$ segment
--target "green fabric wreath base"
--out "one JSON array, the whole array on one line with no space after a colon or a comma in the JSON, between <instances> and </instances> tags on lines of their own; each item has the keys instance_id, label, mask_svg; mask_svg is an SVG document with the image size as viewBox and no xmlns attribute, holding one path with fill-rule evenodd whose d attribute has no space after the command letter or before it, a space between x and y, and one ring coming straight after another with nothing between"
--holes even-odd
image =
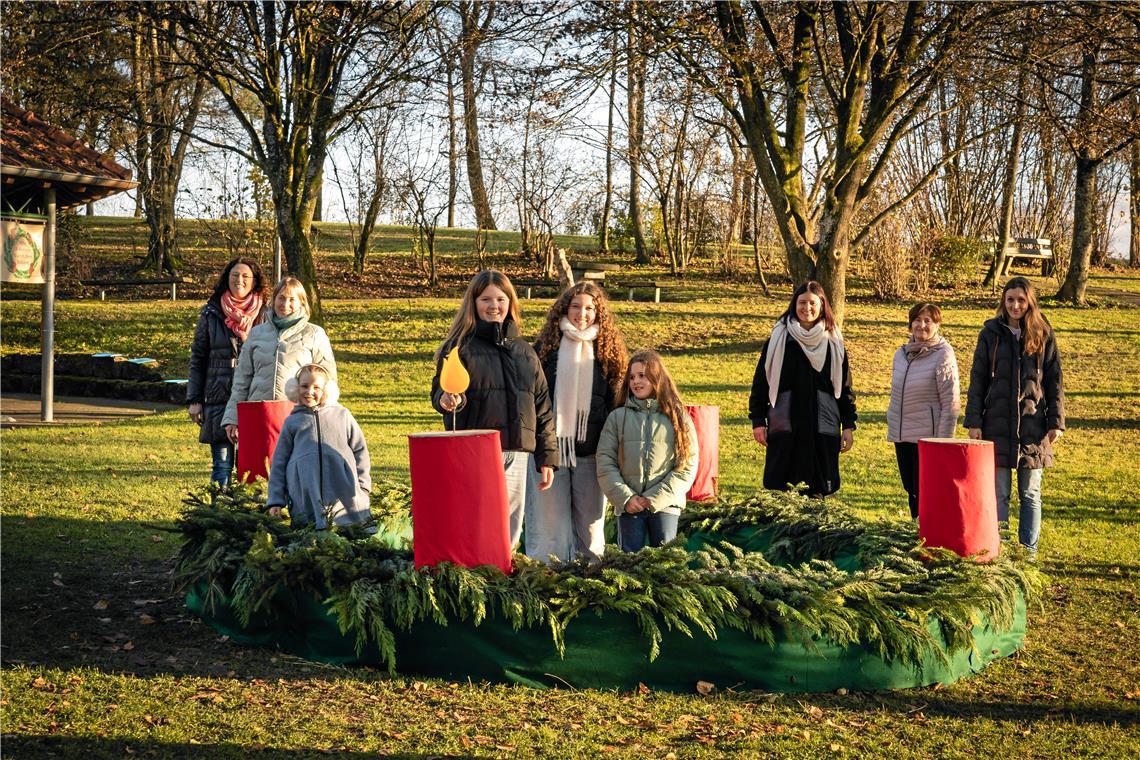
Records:
<instances>
[{"instance_id":1,"label":"green fabric wreath base","mask_svg":"<svg viewBox=\"0 0 1140 760\"><path fill-rule=\"evenodd\" d=\"M793 494L761 494L748 501L696 507L686 516L687 545L632 554L608 553L601 567L569 562L550 569L520 556L510 577L492 568L413 570L407 549L406 489L395 488L380 497L392 509L374 503L382 527L376 536L361 538L294 530L262 514L256 494L240 489L215 497L194 496L180 526L185 538L177 569L191 611L238 643L274 647L318 662L373 666L408 675L523 684L534 687L653 689L692 692L698 680L727 688L790 692L890 689L952 683L1021 648L1026 627L1026 601L1037 597L1044 581L1036 569L1007 556L987 565L918 546L913 524L861 521L830 500L825 506Z\"/></svg>"}]
</instances>

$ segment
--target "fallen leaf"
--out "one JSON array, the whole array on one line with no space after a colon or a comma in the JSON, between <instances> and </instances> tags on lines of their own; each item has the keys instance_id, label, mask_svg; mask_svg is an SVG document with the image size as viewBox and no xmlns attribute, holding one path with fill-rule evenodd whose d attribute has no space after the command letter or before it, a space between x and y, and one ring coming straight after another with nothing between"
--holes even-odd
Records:
<instances>
[{"instance_id":1,"label":"fallen leaf","mask_svg":"<svg viewBox=\"0 0 1140 760\"><path fill-rule=\"evenodd\" d=\"M836 694L840 696L845 696L849 694L848 689L842 687L836 690Z\"/></svg>"},{"instance_id":2,"label":"fallen leaf","mask_svg":"<svg viewBox=\"0 0 1140 760\"><path fill-rule=\"evenodd\" d=\"M642 682L639 682L638 687L638 693L644 696L651 694L652 690Z\"/></svg>"},{"instance_id":3,"label":"fallen leaf","mask_svg":"<svg viewBox=\"0 0 1140 760\"><path fill-rule=\"evenodd\" d=\"M122 645L122 649L126 651L131 651L135 648L132 641L129 641Z\"/></svg>"},{"instance_id":4,"label":"fallen leaf","mask_svg":"<svg viewBox=\"0 0 1140 760\"><path fill-rule=\"evenodd\" d=\"M106 610L109 604L107 600L99 600L93 605L93 609L98 610Z\"/></svg>"},{"instance_id":5,"label":"fallen leaf","mask_svg":"<svg viewBox=\"0 0 1140 760\"><path fill-rule=\"evenodd\" d=\"M157 622L155 618L147 614L144 613L139 616L139 620L140 624L144 625L148 625L153 624Z\"/></svg>"},{"instance_id":6,"label":"fallen leaf","mask_svg":"<svg viewBox=\"0 0 1140 760\"><path fill-rule=\"evenodd\" d=\"M55 578L51 581L53 585L59 587L65 587L65 585L59 578Z\"/></svg>"},{"instance_id":7,"label":"fallen leaf","mask_svg":"<svg viewBox=\"0 0 1140 760\"><path fill-rule=\"evenodd\" d=\"M165 540L164 537L158 534L152 534L150 538L154 543L162 542Z\"/></svg>"},{"instance_id":8,"label":"fallen leaf","mask_svg":"<svg viewBox=\"0 0 1140 760\"><path fill-rule=\"evenodd\" d=\"M144 606L148 605L157 604L162 601L158 599L135 599L132 603L136 606Z\"/></svg>"},{"instance_id":9,"label":"fallen leaf","mask_svg":"<svg viewBox=\"0 0 1140 760\"><path fill-rule=\"evenodd\" d=\"M696 689L699 694L706 696L712 694L716 688L715 684L701 680L696 682Z\"/></svg>"},{"instance_id":10,"label":"fallen leaf","mask_svg":"<svg viewBox=\"0 0 1140 760\"><path fill-rule=\"evenodd\" d=\"M842 747L839 743L831 743L828 747L830 751L837 753L842 751Z\"/></svg>"},{"instance_id":11,"label":"fallen leaf","mask_svg":"<svg viewBox=\"0 0 1140 760\"><path fill-rule=\"evenodd\" d=\"M808 714L814 719L818 720L822 719L824 713L822 709L817 706L811 705L807 709Z\"/></svg>"},{"instance_id":12,"label":"fallen leaf","mask_svg":"<svg viewBox=\"0 0 1140 760\"><path fill-rule=\"evenodd\" d=\"M98 618L98 621L102 623L107 624L112 622L112 618L107 617L105 618Z\"/></svg>"}]
</instances>

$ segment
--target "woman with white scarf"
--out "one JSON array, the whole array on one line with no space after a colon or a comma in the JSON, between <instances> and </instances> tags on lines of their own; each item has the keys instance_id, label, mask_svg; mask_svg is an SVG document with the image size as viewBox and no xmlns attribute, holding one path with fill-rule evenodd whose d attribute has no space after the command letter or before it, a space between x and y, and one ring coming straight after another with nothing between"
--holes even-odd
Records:
<instances>
[{"instance_id":1,"label":"woman with white scarf","mask_svg":"<svg viewBox=\"0 0 1140 760\"><path fill-rule=\"evenodd\" d=\"M786 310L777 321L770 338L764 345L754 377L749 406L755 441L767 449L763 481L765 489L786 490L801 483L806 484L808 496L823 496L836 492L840 486L838 454L852 449L857 416L848 359L840 330L835 323L824 289L818 282L808 281L796 289Z\"/></svg>"},{"instance_id":2,"label":"woman with white scarf","mask_svg":"<svg viewBox=\"0 0 1140 760\"><path fill-rule=\"evenodd\" d=\"M553 400L556 434L561 464L548 491L530 492L536 496L527 503L525 519L525 554L546 563L552 556L564 561L583 555L592 561L599 559L604 550L605 499L597 480L595 455L604 421L615 405L616 393L624 378L627 356L625 343L611 315L605 293L594 283L586 280L566 289L551 307L535 345Z\"/></svg>"}]
</instances>

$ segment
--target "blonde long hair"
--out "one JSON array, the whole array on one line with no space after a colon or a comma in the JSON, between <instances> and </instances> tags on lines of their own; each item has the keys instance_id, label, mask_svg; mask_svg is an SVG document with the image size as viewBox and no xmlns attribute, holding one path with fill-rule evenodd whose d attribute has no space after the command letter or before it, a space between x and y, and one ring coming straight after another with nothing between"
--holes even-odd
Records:
<instances>
[{"instance_id":1,"label":"blonde long hair","mask_svg":"<svg viewBox=\"0 0 1140 760\"><path fill-rule=\"evenodd\" d=\"M293 276L285 276L277 283L272 292L270 303L270 308L274 314L273 307L276 299L280 293L285 292L296 295L307 318L312 315L306 291L304 285L300 280Z\"/></svg>"},{"instance_id":2,"label":"blonde long hair","mask_svg":"<svg viewBox=\"0 0 1140 760\"><path fill-rule=\"evenodd\" d=\"M602 368L605 377L617 397L625 375L627 350L625 342L609 308L609 299L603 290L593 282L586 280L567 288L551 306L547 314L546 320L536 340L535 349L540 361L545 361L550 354L557 352L562 338L561 319L566 316L573 298L579 295L587 295L593 298L596 309L596 323L598 327L595 356Z\"/></svg>"},{"instance_id":3,"label":"blonde long hair","mask_svg":"<svg viewBox=\"0 0 1140 760\"><path fill-rule=\"evenodd\" d=\"M675 469L682 469L691 452L693 444L686 421L688 414L674 382L664 366L660 354L653 350L642 350L635 353L630 357L623 384L619 391L617 400L618 408L624 406L630 395L629 386L630 372L633 365L639 363L644 364L646 377L652 385L659 409L672 423L675 434Z\"/></svg>"},{"instance_id":4,"label":"blonde long hair","mask_svg":"<svg viewBox=\"0 0 1140 760\"><path fill-rule=\"evenodd\" d=\"M1024 351L1030 355L1040 354L1043 350L1051 329L1039 307L1037 293L1031 282L1026 278L1019 276L1012 278L1005 284L997 310L997 315L1005 324L1010 324L1010 317L1005 306L1005 297L1007 292L1014 289L1022 289L1026 294L1028 305L1025 313L1020 321L1024 343Z\"/></svg>"},{"instance_id":5,"label":"blonde long hair","mask_svg":"<svg viewBox=\"0 0 1140 760\"><path fill-rule=\"evenodd\" d=\"M464 340L474 330L477 321L476 300L488 286L495 285L509 297L509 317L521 331L521 316L516 292L508 277L501 272L493 269L485 269L476 274L469 283L460 305L446 336L435 353L435 361L439 361L452 346L461 348Z\"/></svg>"}]
</instances>

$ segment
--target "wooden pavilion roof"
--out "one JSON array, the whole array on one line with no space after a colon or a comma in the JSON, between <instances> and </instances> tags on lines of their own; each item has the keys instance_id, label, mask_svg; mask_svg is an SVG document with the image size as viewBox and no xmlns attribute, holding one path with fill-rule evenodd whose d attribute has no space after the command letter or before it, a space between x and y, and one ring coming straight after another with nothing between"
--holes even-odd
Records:
<instances>
[{"instance_id":1,"label":"wooden pavilion roof","mask_svg":"<svg viewBox=\"0 0 1140 760\"><path fill-rule=\"evenodd\" d=\"M5 98L0 98L2 117L0 121L0 202L5 210L42 212L43 189L50 187L56 188L57 206L62 209L84 204L138 186L131 179L131 171L101 154L63 129L50 124Z\"/></svg>"}]
</instances>

